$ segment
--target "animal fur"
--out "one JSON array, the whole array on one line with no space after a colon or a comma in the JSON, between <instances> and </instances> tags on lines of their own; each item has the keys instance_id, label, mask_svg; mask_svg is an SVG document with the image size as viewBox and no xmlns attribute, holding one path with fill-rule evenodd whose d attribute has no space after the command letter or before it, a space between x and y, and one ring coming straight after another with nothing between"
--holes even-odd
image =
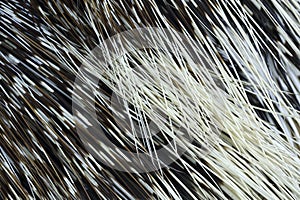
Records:
<instances>
[{"instance_id":1,"label":"animal fur","mask_svg":"<svg viewBox=\"0 0 300 200\"><path fill-rule=\"evenodd\" d=\"M0 199L210 199L299 199L300 195L299 100L300 53L299 49L300 25L300 6L298 1L262 1L258 0L244 1L203 1L197 0L151 1L108 1L84 0L80 1L48 0L0 1L0 92L1 98L0 117ZM164 87L154 90L155 83L150 83L151 92L162 102L182 104L182 111L167 112L171 109L160 108L168 117L174 119L177 114L183 119L183 110L191 110L195 107L195 113L210 113L210 117L217 116L211 123L221 131L204 156L199 146L204 136L200 134L206 121L202 118L191 132L194 142L188 145L188 150L167 168L145 173L129 173L115 170L98 161L86 148L76 130L78 122L85 126L84 119L75 119L72 110L72 99L74 83L83 62L87 60L91 54L91 50L113 35L141 27L171 28L185 35L191 41L197 41L207 62L214 70L201 67L191 70L179 56L172 57L149 50L137 55L128 55L124 59L130 60L139 59L145 63L152 59L172 69L181 69L172 75L188 85L168 84L168 87L181 87L179 94L194 95L194 102L177 100L169 94L167 101L162 99L168 95L162 93ZM120 84L116 87L108 82L123 83L124 79L109 76L99 78L99 95L95 99L99 122L115 143L121 147L134 151L137 146L147 148L143 142L125 134L116 124L111 115L111 108L106 100L114 93L125 93L128 101L132 97L146 104L145 90L133 94L128 92L131 85ZM221 85L223 103L218 104L218 99L212 99L211 88L205 86L212 81L202 81L193 77L201 77L205 71ZM118 72L114 65L108 74L121 73L130 67L124 63ZM187 126L193 122L192 113L186 112L188 117L182 122ZM154 73L154 69L150 67L140 74L145 77ZM155 121L154 116L142 107L138 108ZM86 101L78 101L82 107ZM166 86L169 79L162 80ZM131 101L134 106L140 105ZM174 51L180 53L179 48Z\"/></svg>"}]
</instances>

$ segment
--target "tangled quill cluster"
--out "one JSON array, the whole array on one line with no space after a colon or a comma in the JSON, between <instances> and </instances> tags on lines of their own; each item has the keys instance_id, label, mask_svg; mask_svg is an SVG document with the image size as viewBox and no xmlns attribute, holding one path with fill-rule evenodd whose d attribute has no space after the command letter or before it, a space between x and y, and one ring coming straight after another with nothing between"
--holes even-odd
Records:
<instances>
[{"instance_id":1,"label":"tangled quill cluster","mask_svg":"<svg viewBox=\"0 0 300 200\"><path fill-rule=\"evenodd\" d=\"M0 199L225 199L300 199L300 82L300 53L299 49L300 25L300 4L296 1L214 1L187 0L161 1L113 1L79 0L72 2L61 0L0 1L0 4L0 161ZM119 149L125 150L131 155L146 155L158 170L138 170L131 166L118 165L124 169L114 169L121 157L128 159ZM148 34L124 39L120 43L105 47L105 41L125 31L138 30L151 27ZM102 140L94 141L90 130L100 130L117 148L107 148ZM169 144L165 149L173 159L167 164L161 160L158 149ZM100 63L94 48L101 44L99 53L104 54L106 64ZM149 46L137 49L133 47L140 40L149 42ZM95 115L90 115L90 108L95 109ZM98 123L99 127L93 126L91 120ZM97 85L90 80L97 77ZM111 60L113 54L118 55L117 59ZM178 149L184 149L179 156ZM125 45L127 52L122 54ZM157 47L166 46L165 50Z\"/></svg>"}]
</instances>

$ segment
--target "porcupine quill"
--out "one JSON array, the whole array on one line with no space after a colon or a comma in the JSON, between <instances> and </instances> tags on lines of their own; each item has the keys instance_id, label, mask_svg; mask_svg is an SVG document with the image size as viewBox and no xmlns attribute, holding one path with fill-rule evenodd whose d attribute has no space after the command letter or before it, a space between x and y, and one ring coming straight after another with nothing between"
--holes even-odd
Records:
<instances>
[{"instance_id":1,"label":"porcupine quill","mask_svg":"<svg viewBox=\"0 0 300 200\"><path fill-rule=\"evenodd\" d=\"M300 5L295 1L187 1L183 0L165 1L63 1L0 1L0 93L1 97L0 144L0 199L7 199L164 199L300 199L299 122L299 61ZM189 150L167 168L152 172L142 173L131 173L121 172L110 168L98 161L88 152L76 131L76 125L72 111L72 97L75 78L83 60L88 57L92 49L108 38L124 31L134 29L140 27L156 27L161 29L170 27L199 43L208 62L219 70L217 79L221 81L227 98L227 107L217 113L224 113L229 122L218 121L222 126L219 144L214 146L205 156L199 155L197 139L189 146ZM95 98L99 123L116 145L122 146L113 136L117 136L133 152L135 147L119 130L112 118L110 107ZM104 100L109 98L116 89L106 85L104 79L99 81L99 92ZM142 61L152 56L162 62L162 58L150 50L144 52ZM177 65L185 63L174 54L171 61ZM191 69L186 69L191 77L198 77ZM202 110L211 111L204 106ZM181 70L188 66L182 65Z\"/></svg>"}]
</instances>

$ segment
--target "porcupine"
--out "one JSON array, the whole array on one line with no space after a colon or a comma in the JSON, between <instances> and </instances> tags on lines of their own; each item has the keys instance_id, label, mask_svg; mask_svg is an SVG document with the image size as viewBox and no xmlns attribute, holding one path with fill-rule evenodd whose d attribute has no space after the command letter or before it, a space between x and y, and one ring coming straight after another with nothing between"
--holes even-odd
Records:
<instances>
[{"instance_id":1,"label":"porcupine","mask_svg":"<svg viewBox=\"0 0 300 200\"><path fill-rule=\"evenodd\" d=\"M181 0L169 1L75 1L32 1L4 1L0 2L1 64L0 73L1 115L0 126L1 134L0 195L1 199L137 199L300 199L299 122L299 39L300 27L299 4L295 1L185 1ZM197 144L193 142L186 153L168 167L157 171L142 173L128 173L112 169L99 162L85 148L76 132L75 121L72 115L72 96L74 81L83 60L95 46L115 34L140 27L172 28L199 42L209 62L219 69L218 79L223 83L222 87L233 107L225 108L229 122L218 121L222 126L219 143L211 148L206 156L199 155ZM108 130L119 132L118 127L111 125L109 115L109 105L100 104L98 108L99 122ZM102 95L109 96L115 88L111 88L100 81ZM243 116L238 114L237 108L245 111ZM129 141L119 136L124 143ZM188 70L191 75L195 76L192 71Z\"/></svg>"}]
</instances>

